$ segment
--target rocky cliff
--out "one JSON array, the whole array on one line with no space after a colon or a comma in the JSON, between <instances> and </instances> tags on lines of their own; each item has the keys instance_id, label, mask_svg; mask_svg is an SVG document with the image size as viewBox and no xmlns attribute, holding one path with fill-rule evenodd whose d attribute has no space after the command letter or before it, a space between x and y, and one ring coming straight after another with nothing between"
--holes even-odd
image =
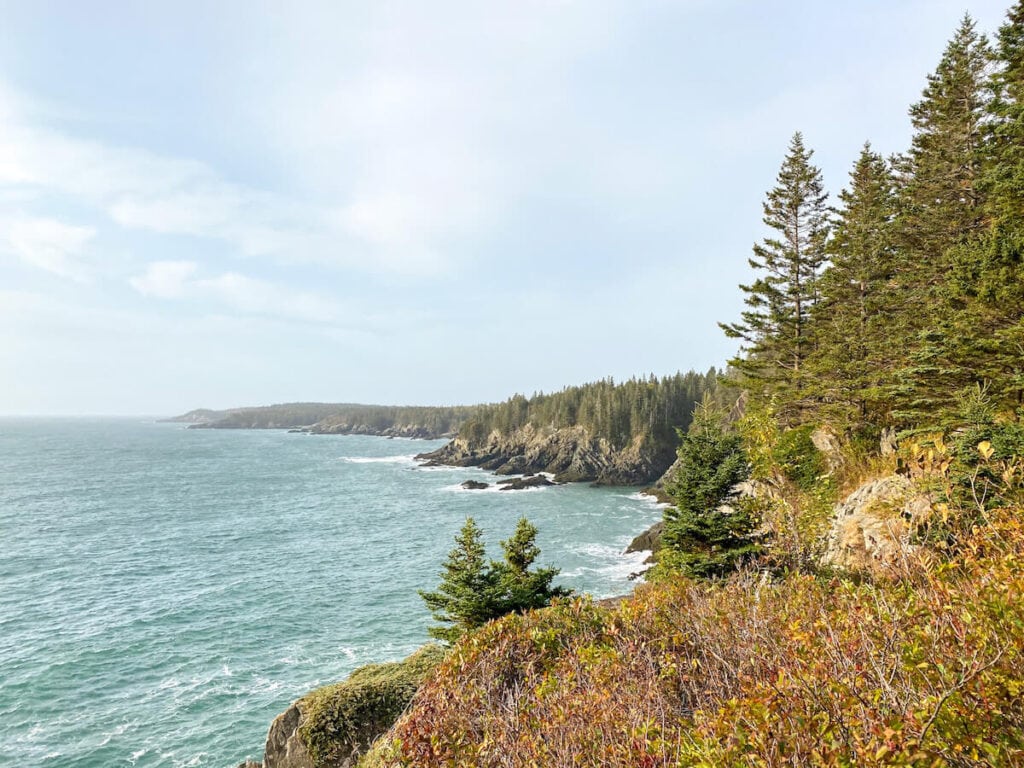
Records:
<instances>
[{"instance_id":1,"label":"rocky cliff","mask_svg":"<svg viewBox=\"0 0 1024 768\"><path fill-rule=\"evenodd\" d=\"M545 472L555 474L555 482L591 482L610 485L640 485L652 482L661 476L675 459L675 452L671 447L657 446L643 436L639 436L626 446L613 446L607 439L593 437L585 428L541 429L528 425L509 434L493 431L481 439L472 441L464 437L457 437L437 451L421 454L417 457L431 465L460 466L476 466L506 475Z\"/></svg>"}]
</instances>

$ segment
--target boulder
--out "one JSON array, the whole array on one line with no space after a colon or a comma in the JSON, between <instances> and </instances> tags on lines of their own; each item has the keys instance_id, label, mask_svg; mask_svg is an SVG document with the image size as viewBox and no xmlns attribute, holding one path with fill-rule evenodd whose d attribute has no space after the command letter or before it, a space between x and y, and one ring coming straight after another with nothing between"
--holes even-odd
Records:
<instances>
[{"instance_id":1,"label":"boulder","mask_svg":"<svg viewBox=\"0 0 1024 768\"><path fill-rule=\"evenodd\" d=\"M871 481L862 485L836 506L825 552L821 560L823 565L892 578L905 574L911 569L924 563L927 558L924 548L911 543L917 528L930 514L932 501L929 496L916 489L910 479L896 474Z\"/></svg>"},{"instance_id":2,"label":"boulder","mask_svg":"<svg viewBox=\"0 0 1024 768\"><path fill-rule=\"evenodd\" d=\"M472 480L462 482L461 487L468 490L483 490L490 487L489 483Z\"/></svg>"},{"instance_id":3,"label":"boulder","mask_svg":"<svg viewBox=\"0 0 1024 768\"><path fill-rule=\"evenodd\" d=\"M268 734L264 753L263 768L313 768L312 759L298 732L299 727L304 718L303 700L295 702L272 722Z\"/></svg>"},{"instance_id":4,"label":"boulder","mask_svg":"<svg viewBox=\"0 0 1024 768\"><path fill-rule=\"evenodd\" d=\"M552 486L556 484L543 475L535 475L528 477L511 478L498 481L501 491L520 490L539 487Z\"/></svg>"},{"instance_id":5,"label":"boulder","mask_svg":"<svg viewBox=\"0 0 1024 768\"><path fill-rule=\"evenodd\" d=\"M822 454L826 462L829 472L832 472L841 466L844 460L841 451L841 445L839 439L831 430L826 427L818 427L810 434L810 439L815 448Z\"/></svg>"},{"instance_id":6,"label":"boulder","mask_svg":"<svg viewBox=\"0 0 1024 768\"><path fill-rule=\"evenodd\" d=\"M658 521L645 531L634 538L625 551L625 553L632 553L646 551L650 552L652 556L660 550L661 546L661 536L664 529L664 521Z\"/></svg>"}]
</instances>

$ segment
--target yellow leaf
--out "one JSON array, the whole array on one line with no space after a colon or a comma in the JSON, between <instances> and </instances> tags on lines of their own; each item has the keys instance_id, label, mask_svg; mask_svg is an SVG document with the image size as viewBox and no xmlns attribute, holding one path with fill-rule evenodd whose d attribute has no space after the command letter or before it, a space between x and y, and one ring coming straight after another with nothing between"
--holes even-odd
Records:
<instances>
[{"instance_id":1,"label":"yellow leaf","mask_svg":"<svg viewBox=\"0 0 1024 768\"><path fill-rule=\"evenodd\" d=\"M990 459L994 452L990 441L986 440L979 443L977 446L979 452L985 460Z\"/></svg>"}]
</instances>

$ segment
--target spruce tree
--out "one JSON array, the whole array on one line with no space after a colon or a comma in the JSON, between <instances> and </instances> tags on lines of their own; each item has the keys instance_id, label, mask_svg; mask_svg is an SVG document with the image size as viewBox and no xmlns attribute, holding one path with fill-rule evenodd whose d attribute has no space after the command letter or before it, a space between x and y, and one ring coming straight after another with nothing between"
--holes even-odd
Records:
<instances>
[{"instance_id":1,"label":"spruce tree","mask_svg":"<svg viewBox=\"0 0 1024 768\"><path fill-rule=\"evenodd\" d=\"M571 591L559 586L552 586L552 581L559 572L557 568L541 568L530 570L541 550L536 544L537 529L524 517L519 520L513 535L510 539L501 543L505 563L491 565L498 575L498 586L503 603L500 607L501 613L517 612L544 607L555 597L567 596Z\"/></svg>"},{"instance_id":2,"label":"spruce tree","mask_svg":"<svg viewBox=\"0 0 1024 768\"><path fill-rule=\"evenodd\" d=\"M830 264L821 277L821 301L816 305L813 318L819 343L810 365L822 416L843 426L859 427L884 422L886 410L882 389L893 343L899 343L900 329L894 322L900 300L891 283L895 275L894 217L896 213L895 178L887 162L866 143L851 173L849 186L838 195L842 203L829 247Z\"/></svg>"},{"instance_id":3,"label":"spruce tree","mask_svg":"<svg viewBox=\"0 0 1024 768\"><path fill-rule=\"evenodd\" d=\"M441 624L427 629L432 637L452 643L465 633L505 614L538 608L548 605L553 598L571 594L568 589L550 584L560 570L553 568L530 569L540 552L535 542L537 529L524 518L520 520L512 537L501 544L504 556L503 562L486 561L482 532L470 516L457 536L454 547L443 565L440 584L436 592L419 592L434 618Z\"/></svg>"},{"instance_id":4,"label":"spruce tree","mask_svg":"<svg viewBox=\"0 0 1024 768\"><path fill-rule=\"evenodd\" d=\"M749 478L750 468L740 435L727 430L725 412L716 407L711 397L706 394L704 400L695 410L693 420L678 450L679 468L666 490L674 504L664 511L663 554L658 558L670 568L678 568L690 576L707 577L722 575L735 568L738 563L754 554L758 550L751 536L757 522L745 505L734 503L732 507L722 508L728 502L735 502L737 485Z\"/></svg>"},{"instance_id":5,"label":"spruce tree","mask_svg":"<svg viewBox=\"0 0 1024 768\"><path fill-rule=\"evenodd\" d=\"M974 344L981 363L979 373L988 384L991 398L1001 408L1015 410L1024 405L1024 2L1019 2L1008 11L1006 23L999 30L995 55L998 64L991 81L994 97L990 106L990 134L986 149L982 189L986 195L986 211L992 226L982 246L961 253L954 272L955 286L967 301Z\"/></svg>"},{"instance_id":6,"label":"spruce tree","mask_svg":"<svg viewBox=\"0 0 1024 768\"><path fill-rule=\"evenodd\" d=\"M944 252L981 228L983 220L983 195L979 185L986 116L991 98L988 77L992 59L989 44L984 36L978 34L974 21L965 15L953 38L949 42L935 71L930 75L921 99L909 109L914 132L910 152L901 162L905 182L901 194L901 223L913 273L933 282L944 274Z\"/></svg>"},{"instance_id":7,"label":"spruce tree","mask_svg":"<svg viewBox=\"0 0 1024 768\"><path fill-rule=\"evenodd\" d=\"M811 310L818 299L818 278L826 257L826 245L829 233L829 216L821 171L810 162L814 151L805 148L802 136L798 131L793 137L777 178L777 185L768 194L763 207L764 223L776 233L754 247L749 263L758 276L751 285L741 285L749 309L744 311L740 323L719 324L729 337L741 339L745 345L740 356L730 364L743 376L745 385L759 388L764 395L781 394L789 410L799 411L807 395L805 363L813 348L810 323Z\"/></svg>"},{"instance_id":8,"label":"spruce tree","mask_svg":"<svg viewBox=\"0 0 1024 768\"><path fill-rule=\"evenodd\" d=\"M473 518L469 517L456 537L454 546L443 565L441 583L436 592L419 592L434 618L442 625L429 628L428 633L433 637L452 643L466 631L479 626L494 617L494 608L496 597L496 579L492 569L487 568L482 532Z\"/></svg>"},{"instance_id":9,"label":"spruce tree","mask_svg":"<svg viewBox=\"0 0 1024 768\"><path fill-rule=\"evenodd\" d=\"M899 163L902 174L899 201L900 256L896 278L903 302L892 309L896 327L906 329L903 343L893 344L895 374L888 388L896 421L941 429L955 392L977 380L968 341L974 334L957 281L970 272L973 255L985 231L985 196L982 178L987 116L992 102L988 78L992 60L990 46L967 15L946 48L919 101L910 111L914 132L911 150Z\"/></svg>"}]
</instances>

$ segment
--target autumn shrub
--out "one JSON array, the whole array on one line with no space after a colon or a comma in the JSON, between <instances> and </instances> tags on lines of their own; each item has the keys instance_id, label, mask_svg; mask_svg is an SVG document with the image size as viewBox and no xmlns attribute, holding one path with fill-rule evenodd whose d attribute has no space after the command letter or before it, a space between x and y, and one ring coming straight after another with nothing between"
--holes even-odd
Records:
<instances>
[{"instance_id":1,"label":"autumn shrub","mask_svg":"<svg viewBox=\"0 0 1024 768\"><path fill-rule=\"evenodd\" d=\"M684 578L645 587L612 611L583 600L564 601L549 609L506 617L461 640L386 738L390 752L380 765L429 767L696 766L894 766L898 765L1007 766L1024 764L1024 570L1024 533L1020 507L993 510L987 525L976 528L955 555L915 582L858 583L794 573L776 581L752 571L718 583L697 583Z\"/></svg>"}]
</instances>

